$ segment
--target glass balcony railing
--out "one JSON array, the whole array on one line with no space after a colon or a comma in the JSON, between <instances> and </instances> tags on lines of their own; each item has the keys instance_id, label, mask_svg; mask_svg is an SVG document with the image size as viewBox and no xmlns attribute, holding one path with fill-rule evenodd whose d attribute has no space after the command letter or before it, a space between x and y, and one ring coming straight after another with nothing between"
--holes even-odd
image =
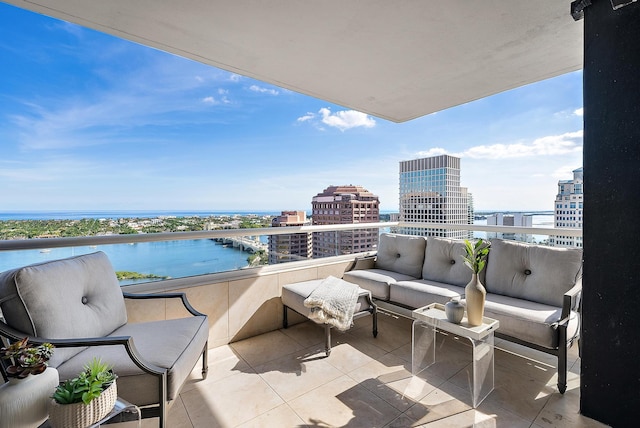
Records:
<instances>
[{"instance_id":1,"label":"glass balcony railing","mask_svg":"<svg viewBox=\"0 0 640 428\"><path fill-rule=\"evenodd\" d=\"M538 227L533 228L460 224L382 222L335 225L213 230L209 231L135 234L61 238L48 238L0 241L0 272L25 265L99 251L105 251L119 275L121 286L179 278L188 278L261 266L303 261L315 258L324 258L377 251L378 233L411 230L415 235L427 230L452 231L466 231L472 238L499 238L551 244L562 241L556 237L581 239L582 233L581 229L561 229ZM313 236L314 248L310 245Z\"/></svg>"}]
</instances>

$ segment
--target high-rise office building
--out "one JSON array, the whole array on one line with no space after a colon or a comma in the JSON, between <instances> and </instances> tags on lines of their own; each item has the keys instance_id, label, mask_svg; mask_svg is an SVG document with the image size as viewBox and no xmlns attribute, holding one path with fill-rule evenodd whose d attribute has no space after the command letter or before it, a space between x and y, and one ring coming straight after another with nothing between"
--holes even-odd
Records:
<instances>
[{"instance_id":1,"label":"high-rise office building","mask_svg":"<svg viewBox=\"0 0 640 428\"><path fill-rule=\"evenodd\" d=\"M472 196L465 187L460 187L460 159L449 155L438 156L404 161L400 161L399 172L399 197L400 221L408 223L436 223L459 224L473 224L473 201ZM400 233L406 234L428 236L437 236L462 239L471 238L473 232L466 230L456 230L437 228L421 228L408 226L399 228Z\"/></svg>"},{"instance_id":2,"label":"high-rise office building","mask_svg":"<svg viewBox=\"0 0 640 428\"><path fill-rule=\"evenodd\" d=\"M312 235L309 231L308 233L299 233L269 236L269 264L273 264L299 260L307 259L312 257ZM280 216L276 217L272 220L272 227L289 227L311 225L304 211L282 211Z\"/></svg>"},{"instance_id":3,"label":"high-rise office building","mask_svg":"<svg viewBox=\"0 0 640 428\"><path fill-rule=\"evenodd\" d=\"M312 198L312 225L319 225L361 223L379 222L379 198L361 186L345 185L341 186L330 186ZM313 257L317 258L377 250L378 238L378 228L372 228L344 231L320 232L313 232Z\"/></svg>"},{"instance_id":4,"label":"high-rise office building","mask_svg":"<svg viewBox=\"0 0 640 428\"><path fill-rule=\"evenodd\" d=\"M554 224L556 228L574 228L581 229L583 216L583 167L573 170L573 180L560 180L558 183L558 192L555 199L554 218ZM582 237L560 236L550 236L550 243L552 246L573 247L583 247Z\"/></svg>"}]
</instances>

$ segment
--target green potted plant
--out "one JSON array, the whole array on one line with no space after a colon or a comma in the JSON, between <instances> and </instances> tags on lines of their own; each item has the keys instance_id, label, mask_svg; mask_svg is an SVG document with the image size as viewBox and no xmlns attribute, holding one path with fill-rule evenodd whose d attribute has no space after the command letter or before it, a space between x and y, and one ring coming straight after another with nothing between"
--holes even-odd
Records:
<instances>
[{"instance_id":1,"label":"green potted plant","mask_svg":"<svg viewBox=\"0 0 640 428\"><path fill-rule=\"evenodd\" d=\"M5 371L9 381L0 385L0 427L29 427L41 425L47 418L49 397L59 381L57 369L48 366L48 362L53 354L53 346L49 343L37 344L30 344L26 337L0 349L0 357L4 360L8 360Z\"/></svg>"},{"instance_id":2,"label":"green potted plant","mask_svg":"<svg viewBox=\"0 0 640 428\"><path fill-rule=\"evenodd\" d=\"M490 249L490 242L479 239L473 244L469 240L465 240L465 255L463 255L464 264L472 270L472 278L465 288L465 295L468 325L477 326L482 324L483 320L486 291L479 278L479 273L484 269Z\"/></svg>"},{"instance_id":3,"label":"green potted plant","mask_svg":"<svg viewBox=\"0 0 640 428\"><path fill-rule=\"evenodd\" d=\"M15 342L6 347L1 348L0 352L3 359L10 360L11 364L7 366L6 371L8 378L24 379L31 374L35 375L43 373L47 368L49 360L53 353L53 346L49 343L45 343L35 346L30 346L27 337L23 339Z\"/></svg>"},{"instance_id":4,"label":"green potted plant","mask_svg":"<svg viewBox=\"0 0 640 428\"><path fill-rule=\"evenodd\" d=\"M112 367L98 358L93 358L76 377L60 383L53 393L49 414L51 424L55 427L84 427L92 425L106 416L112 409L117 398L117 388L116 383L117 375L113 372Z\"/></svg>"}]
</instances>

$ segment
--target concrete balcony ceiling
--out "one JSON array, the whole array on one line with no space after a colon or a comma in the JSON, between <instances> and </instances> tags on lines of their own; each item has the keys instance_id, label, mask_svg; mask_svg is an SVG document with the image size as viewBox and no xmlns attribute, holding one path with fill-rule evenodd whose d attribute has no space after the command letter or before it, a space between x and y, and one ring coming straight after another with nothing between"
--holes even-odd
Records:
<instances>
[{"instance_id":1,"label":"concrete balcony ceiling","mask_svg":"<svg viewBox=\"0 0 640 428\"><path fill-rule=\"evenodd\" d=\"M97 30L210 65L396 122L401 122L527 84L582 68L583 23L573 21L569 12L570 1L548 0L525 1L503 0L470 1L466 0L426 1L408 0L382 1L364 0L290 1L282 0L257 1L173 0L7 0L10 4Z\"/></svg>"}]
</instances>

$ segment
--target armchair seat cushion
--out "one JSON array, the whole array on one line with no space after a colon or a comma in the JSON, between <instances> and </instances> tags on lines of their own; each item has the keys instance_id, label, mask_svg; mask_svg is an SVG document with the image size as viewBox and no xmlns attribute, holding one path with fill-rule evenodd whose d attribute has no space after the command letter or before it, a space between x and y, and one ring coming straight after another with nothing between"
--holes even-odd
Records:
<instances>
[{"instance_id":1,"label":"armchair seat cushion","mask_svg":"<svg viewBox=\"0 0 640 428\"><path fill-rule=\"evenodd\" d=\"M499 320L500 324L498 333L523 340L547 348L557 348L559 344L557 324L561 317L562 308L517 298L487 293L485 305L485 316ZM574 337L579 327L578 315L572 311L567 331L567 337Z\"/></svg>"},{"instance_id":2,"label":"armchair seat cushion","mask_svg":"<svg viewBox=\"0 0 640 428\"><path fill-rule=\"evenodd\" d=\"M113 331L109 336L132 336L137 350L146 361L159 367L168 369L168 377L167 400L176 398L182 385L198 361L208 339L208 317L200 316L186 318L139 323L127 324ZM149 405L158 402L158 378L142 371L128 356L124 347L119 345L89 347L57 367L61 381L75 377L94 356L113 366L114 371L118 376L118 393L122 398L139 406Z\"/></svg>"}]
</instances>

